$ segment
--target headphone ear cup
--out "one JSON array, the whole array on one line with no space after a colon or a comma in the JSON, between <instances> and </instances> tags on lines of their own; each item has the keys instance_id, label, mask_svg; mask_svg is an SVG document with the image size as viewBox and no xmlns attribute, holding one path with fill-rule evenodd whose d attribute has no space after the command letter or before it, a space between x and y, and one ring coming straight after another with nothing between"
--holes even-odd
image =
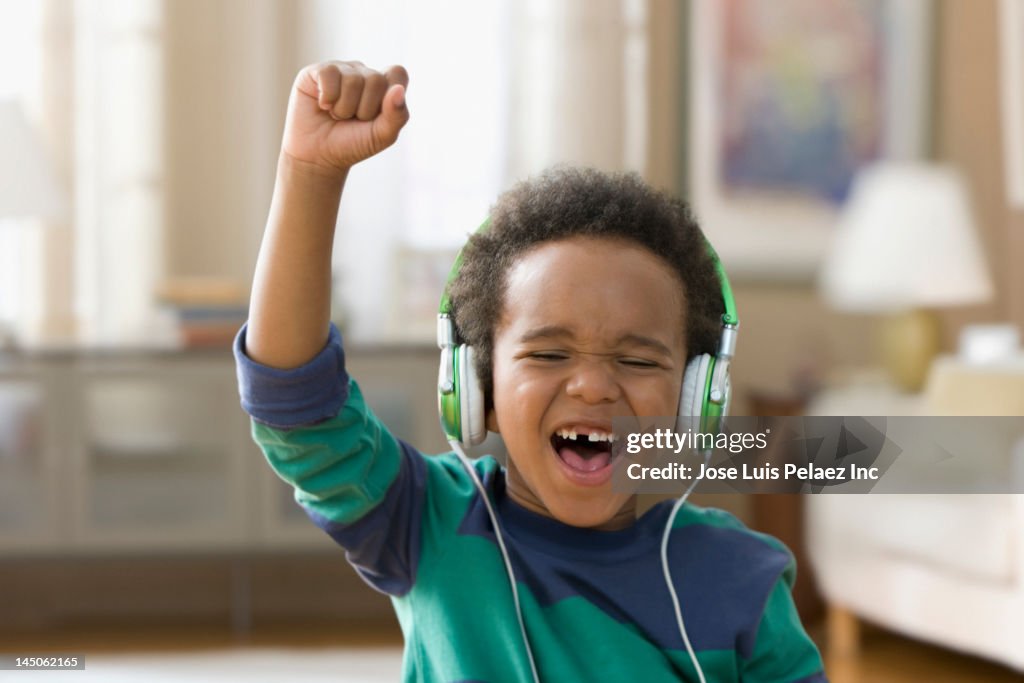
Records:
<instances>
[{"instance_id":1,"label":"headphone ear cup","mask_svg":"<svg viewBox=\"0 0 1024 683\"><path fill-rule=\"evenodd\" d=\"M461 442L466 446L473 446L483 442L487 435L483 395L476 371L473 348L468 345L460 345L458 349L459 357L459 390L461 421Z\"/></svg>"},{"instance_id":2,"label":"headphone ear cup","mask_svg":"<svg viewBox=\"0 0 1024 683\"><path fill-rule=\"evenodd\" d=\"M459 378L456 374L452 379L446 370L450 368L453 372L457 365L459 356L457 348L450 348L441 349L441 358L439 368L438 391L438 407L441 426L447 440L461 440L461 407L459 389Z\"/></svg>"},{"instance_id":3,"label":"headphone ear cup","mask_svg":"<svg viewBox=\"0 0 1024 683\"><path fill-rule=\"evenodd\" d=\"M702 426L702 419L706 397L707 383L714 366L714 358L708 354L701 354L690 360L685 371L680 396L677 418L677 432L683 432L689 430L699 431Z\"/></svg>"}]
</instances>

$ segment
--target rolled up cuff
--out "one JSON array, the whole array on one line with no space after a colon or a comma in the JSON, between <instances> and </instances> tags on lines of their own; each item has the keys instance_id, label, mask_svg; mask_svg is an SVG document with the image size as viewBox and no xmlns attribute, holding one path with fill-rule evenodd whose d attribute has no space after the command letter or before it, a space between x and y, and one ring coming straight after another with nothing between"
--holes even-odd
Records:
<instances>
[{"instance_id":1,"label":"rolled up cuff","mask_svg":"<svg viewBox=\"0 0 1024 683\"><path fill-rule=\"evenodd\" d=\"M330 325L329 337L323 350L306 364L292 369L272 368L253 361L245 352L246 323L237 333L233 346L242 408L257 422L279 429L288 429L317 423L337 415L347 399L349 379L345 370L344 357L340 332L334 324Z\"/></svg>"}]
</instances>

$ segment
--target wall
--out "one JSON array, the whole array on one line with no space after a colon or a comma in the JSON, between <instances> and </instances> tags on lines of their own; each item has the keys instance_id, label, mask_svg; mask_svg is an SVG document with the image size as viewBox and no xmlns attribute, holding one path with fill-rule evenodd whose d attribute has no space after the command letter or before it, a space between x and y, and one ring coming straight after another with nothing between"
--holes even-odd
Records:
<instances>
[{"instance_id":1,"label":"wall","mask_svg":"<svg viewBox=\"0 0 1024 683\"><path fill-rule=\"evenodd\" d=\"M956 333L964 323L1007 319L1024 328L1024 276L1019 265L1024 259L1024 211L1014 211L1007 204L1003 171L1003 144L1000 91L999 0L942 0L936 66L939 75L936 108L938 116L935 140L937 158L960 166L967 179L988 260L996 286L996 298L990 304L944 314L945 340L948 348L954 348Z\"/></svg>"}]
</instances>

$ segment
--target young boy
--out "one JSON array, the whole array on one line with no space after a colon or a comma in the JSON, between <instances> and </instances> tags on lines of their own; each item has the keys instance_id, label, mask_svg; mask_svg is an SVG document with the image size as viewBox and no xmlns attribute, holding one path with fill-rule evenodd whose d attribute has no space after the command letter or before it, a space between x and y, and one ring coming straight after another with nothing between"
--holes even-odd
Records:
<instances>
[{"instance_id":1,"label":"young boy","mask_svg":"<svg viewBox=\"0 0 1024 683\"><path fill-rule=\"evenodd\" d=\"M471 237L449 291L457 335L474 349L487 429L502 434L511 459L504 470L489 456L473 463L481 488L454 454L427 457L392 436L365 405L358 387L346 374L338 331L329 324L331 249L339 201L349 168L393 144L410 116L405 105L406 71L398 66L379 74L358 62L329 62L303 68L291 94L272 207L255 275L249 321L235 341L243 406L253 418L254 439L312 519L346 549L347 558L368 583L391 596L405 636L406 681L824 681L820 656L800 625L789 593L795 571L790 553L771 539L748 531L726 513L684 505L672 525L666 558L682 612L678 621L658 550L672 505L664 502L637 519L635 496L612 490L611 420L616 416L675 415L688 358L717 350L723 301L714 263L685 205L651 190L636 177L564 168L518 186L498 199L487 229Z\"/></svg>"}]
</instances>

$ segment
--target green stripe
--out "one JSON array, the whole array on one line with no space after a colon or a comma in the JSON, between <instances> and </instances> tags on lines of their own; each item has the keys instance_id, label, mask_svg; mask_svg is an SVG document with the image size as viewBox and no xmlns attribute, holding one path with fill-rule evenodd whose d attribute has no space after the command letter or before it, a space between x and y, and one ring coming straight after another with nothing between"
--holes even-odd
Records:
<instances>
[{"instance_id":1,"label":"green stripe","mask_svg":"<svg viewBox=\"0 0 1024 683\"><path fill-rule=\"evenodd\" d=\"M643 681L647 683L679 682L681 671L686 680L698 680L688 653L684 650L663 650L653 643L632 624L622 624L583 597L570 597L543 609L544 615L526 620L531 624L531 643L537 657L547 665L541 672L543 680L560 681ZM738 680L736 653L730 650L709 650L696 653L707 681ZM532 595L519 584L526 615L540 609ZM567 626L560 629L556 625Z\"/></svg>"},{"instance_id":2,"label":"green stripe","mask_svg":"<svg viewBox=\"0 0 1024 683\"><path fill-rule=\"evenodd\" d=\"M350 381L348 400L336 416L318 424L291 430L282 430L253 422L252 435L271 466L280 478L296 488L295 498L297 502L329 520L342 524L349 524L359 519L380 503L399 472L401 452L397 442L367 407L357 383Z\"/></svg>"},{"instance_id":3,"label":"green stripe","mask_svg":"<svg viewBox=\"0 0 1024 683\"><path fill-rule=\"evenodd\" d=\"M743 683L775 683L779 681L797 681L823 671L823 664L818 650L804 631L790 593L790 588L786 581L781 580L776 583L768 599L758 628L755 649L750 659L744 666Z\"/></svg>"}]
</instances>

